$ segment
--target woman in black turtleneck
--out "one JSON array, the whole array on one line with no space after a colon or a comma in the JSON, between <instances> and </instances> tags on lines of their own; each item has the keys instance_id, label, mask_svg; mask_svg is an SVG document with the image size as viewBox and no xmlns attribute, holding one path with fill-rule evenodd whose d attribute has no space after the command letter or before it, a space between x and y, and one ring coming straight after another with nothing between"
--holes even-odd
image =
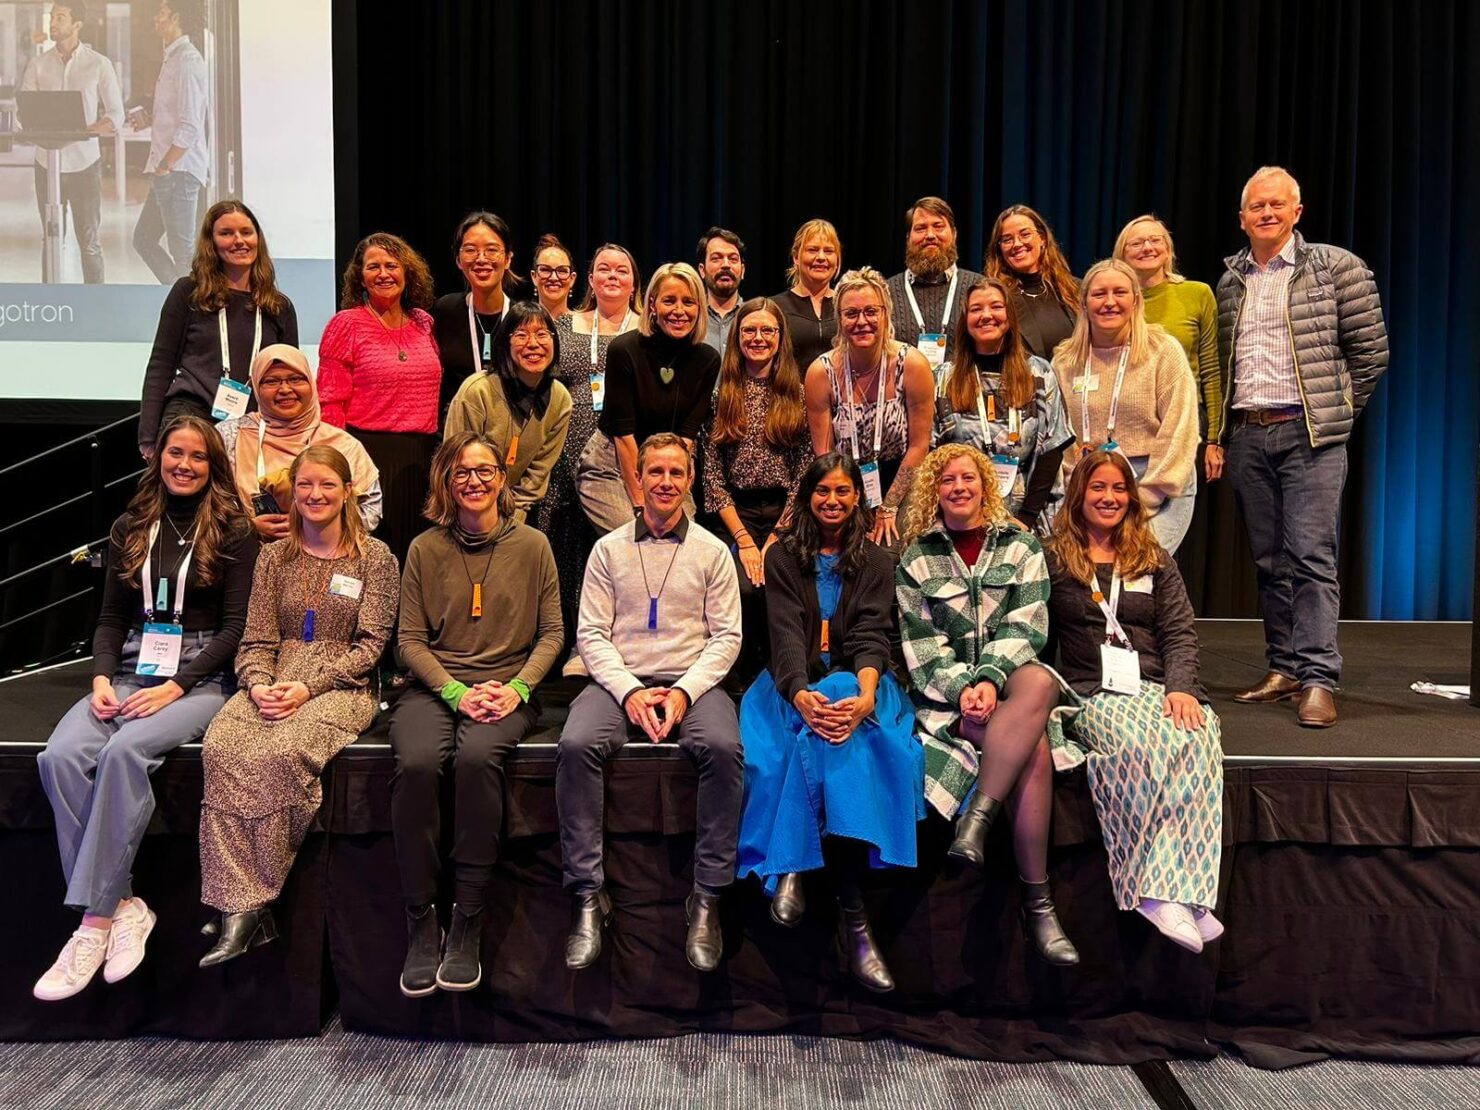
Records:
<instances>
[{"instance_id":1,"label":"woman in black turtleneck","mask_svg":"<svg viewBox=\"0 0 1480 1110\"><path fill-rule=\"evenodd\" d=\"M1063 490L1059 472L1064 453L1074 440L1055 375L1049 363L1025 352L1013 303L1005 283L990 277L981 279L968 290L962 314L958 317L953 346L954 356L938 391L936 430L938 444L964 443L991 457L1000 493L1009 513L1031 532L1042 522L1044 532Z\"/></svg>"},{"instance_id":2,"label":"woman in black turtleneck","mask_svg":"<svg viewBox=\"0 0 1480 1110\"><path fill-rule=\"evenodd\" d=\"M1002 212L994 223L983 266L985 274L1002 282L1009 292L1024 346L1030 354L1049 361L1056 346L1072 334L1079 304L1078 286L1049 226L1041 215L1027 205L1013 205Z\"/></svg>"},{"instance_id":3,"label":"woman in black turtleneck","mask_svg":"<svg viewBox=\"0 0 1480 1110\"><path fill-rule=\"evenodd\" d=\"M245 623L258 542L236 493L230 462L213 425L197 416L178 416L165 424L137 492L110 532L107 576L99 622L94 636L92 693L75 704L58 724L39 759L41 783L53 807L67 889L66 904L83 912L83 923L33 990L38 999L54 1001L79 993L106 962L105 979L114 983L137 968L156 917L131 889L131 865L155 803L148 776L168 751L197 738L236 688L231 666Z\"/></svg>"},{"instance_id":4,"label":"woman in black turtleneck","mask_svg":"<svg viewBox=\"0 0 1480 1110\"><path fill-rule=\"evenodd\" d=\"M637 450L647 437L660 432L675 432L691 446L711 418L711 402L720 369L719 353L702 342L707 312L703 284L696 271L686 263L672 263L659 267L649 283L640 331L623 334L611 343L606 362L606 398L595 435L589 441L578 466L577 486L585 513L602 534L631 521L643 504L637 469ZM691 515L695 509L690 499L686 506Z\"/></svg>"}]
</instances>

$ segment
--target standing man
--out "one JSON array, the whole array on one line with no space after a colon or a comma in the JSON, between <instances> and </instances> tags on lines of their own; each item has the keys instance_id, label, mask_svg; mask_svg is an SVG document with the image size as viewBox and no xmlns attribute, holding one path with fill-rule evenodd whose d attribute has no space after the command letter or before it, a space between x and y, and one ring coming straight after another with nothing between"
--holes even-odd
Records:
<instances>
[{"instance_id":1,"label":"standing man","mask_svg":"<svg viewBox=\"0 0 1480 1110\"><path fill-rule=\"evenodd\" d=\"M166 47L155 87L151 125L151 145L145 169L151 187L133 234L133 245L161 284L170 284L189 271L193 253L200 194L208 179L208 78L205 60L189 36L204 33L200 0L161 0L153 25Z\"/></svg>"},{"instance_id":2,"label":"standing man","mask_svg":"<svg viewBox=\"0 0 1480 1110\"><path fill-rule=\"evenodd\" d=\"M88 130L97 135L113 135L123 124L124 110L119 79L111 61L79 39L88 17L85 0L54 3L50 11L48 30L55 47L28 62L19 88L23 91L81 91ZM70 206L73 230L79 248L84 282L95 285L104 282L104 259L99 233L101 214L101 150L97 138L65 145L60 151L61 197L64 210ZM47 186L47 151L36 148L34 178L38 209L44 223Z\"/></svg>"},{"instance_id":3,"label":"standing man","mask_svg":"<svg viewBox=\"0 0 1480 1110\"><path fill-rule=\"evenodd\" d=\"M734 704L718 686L738 656L741 634L738 580L728 548L715 536L686 517L682 508L693 478L692 459L682 439L670 432L649 436L639 449L638 468L644 499L642 514L598 540L587 562L579 610L576 644L593 681L573 702L557 747L556 788L565 882L575 898L573 921L565 952L566 965L574 970L592 965L602 949L602 927L610 921L613 906L603 886L604 762L633 735L640 735L655 744L671 736L699 768L693 891L686 901L688 961L700 971L714 970L720 959L719 892L734 879L743 784L743 755Z\"/></svg>"},{"instance_id":4,"label":"standing man","mask_svg":"<svg viewBox=\"0 0 1480 1110\"><path fill-rule=\"evenodd\" d=\"M1227 468L1251 539L1267 645L1268 673L1257 685L1234 696L1242 702L1272 702L1298 696L1299 724L1320 729L1337 723L1334 690L1339 680L1337 542L1340 501L1347 470L1346 444L1354 424L1387 367L1389 348L1374 275L1360 258L1336 246L1307 243L1295 229L1302 212L1299 183L1283 168L1268 166L1258 169L1243 188L1239 219L1250 245L1229 259L1217 289L1220 359L1227 369L1224 396L1231 399L1232 420L1224 419Z\"/></svg>"},{"instance_id":5,"label":"standing man","mask_svg":"<svg viewBox=\"0 0 1480 1110\"><path fill-rule=\"evenodd\" d=\"M983 275L958 267L957 228L953 210L944 199L928 195L916 201L905 213L907 232L905 248L906 270L889 278L894 337L905 344L914 344L925 356L938 382L949 356L956 323L963 311L969 288Z\"/></svg>"},{"instance_id":6,"label":"standing man","mask_svg":"<svg viewBox=\"0 0 1480 1110\"><path fill-rule=\"evenodd\" d=\"M740 302L739 290L745 271L744 261L745 245L736 233L721 227L715 226L708 229L700 239L697 247L698 271L704 283L708 299L708 324L703 341L723 355L726 340Z\"/></svg>"}]
</instances>

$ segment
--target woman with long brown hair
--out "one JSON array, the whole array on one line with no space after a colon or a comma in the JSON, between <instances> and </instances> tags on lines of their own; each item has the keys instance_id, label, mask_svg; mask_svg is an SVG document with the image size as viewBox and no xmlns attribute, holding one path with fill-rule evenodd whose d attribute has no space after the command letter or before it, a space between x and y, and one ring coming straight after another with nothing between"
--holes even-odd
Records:
<instances>
[{"instance_id":1,"label":"woman with long brown hair","mask_svg":"<svg viewBox=\"0 0 1480 1110\"><path fill-rule=\"evenodd\" d=\"M1211 911L1217 900L1222 818L1222 758L1219 722L1198 679L1198 645L1193 611L1177 566L1151 532L1131 463L1118 452L1100 449L1087 454L1073 472L1047 548L1052 587L1049 608L1059 650L1058 669L1074 691L1080 706L1068 736L1086 752L1087 773L1108 854L1111 883L1119 909L1139 912L1174 943L1195 952L1224 931Z\"/></svg>"},{"instance_id":2,"label":"woman with long brown hair","mask_svg":"<svg viewBox=\"0 0 1480 1110\"><path fill-rule=\"evenodd\" d=\"M325 765L374 721L380 696L371 679L394 624L399 580L397 564L386 545L368 535L357 507L352 465L337 448L323 444L306 447L290 464L289 535L265 548L257 562L246 627L235 662L239 688L210 725L203 742L204 797L200 823L202 901L222 912L217 943L200 961L202 968L223 963L277 936L271 910L321 802L320 775Z\"/></svg>"},{"instance_id":3,"label":"woman with long brown hair","mask_svg":"<svg viewBox=\"0 0 1480 1110\"><path fill-rule=\"evenodd\" d=\"M52 805L67 889L65 903L83 912L82 924L35 988L36 998L52 1002L79 993L106 962L105 980L116 983L139 966L156 916L132 889L131 866L155 804L149 776L166 753L199 737L236 687L230 665L245 625L258 542L239 502L225 450L211 425L197 416L172 417L157 440L136 494L110 531L108 567L98 625L93 640L92 692L64 715L38 759L42 785Z\"/></svg>"},{"instance_id":4,"label":"woman with long brown hair","mask_svg":"<svg viewBox=\"0 0 1480 1110\"><path fill-rule=\"evenodd\" d=\"M138 435L141 455L152 450L159 428L175 415L185 413L219 420L243 415L252 404L247 374L260 348L274 344L298 345L298 324L293 304L276 286L275 270L264 235L253 213L239 200L222 200L208 210L198 233L191 273L175 281L161 309L153 347L145 370Z\"/></svg>"},{"instance_id":5,"label":"woman with long brown hair","mask_svg":"<svg viewBox=\"0 0 1480 1110\"><path fill-rule=\"evenodd\" d=\"M766 628L764 597L759 591L765 585L764 557L788 517L797 484L813 456L805 418L801 377L792 354L785 316L771 299L759 297L740 306L722 358L713 422L703 440L704 499L706 511L718 515L732 536L740 583L743 627L741 677L748 680L759 668L756 662L763 657Z\"/></svg>"},{"instance_id":6,"label":"woman with long brown hair","mask_svg":"<svg viewBox=\"0 0 1480 1110\"><path fill-rule=\"evenodd\" d=\"M1011 293L1024 344L1031 354L1049 360L1056 346L1071 334L1079 309L1079 287L1052 231L1044 217L1029 206L1012 205L999 214L990 233L984 264L984 274L1003 282Z\"/></svg>"},{"instance_id":7,"label":"woman with long brown hair","mask_svg":"<svg viewBox=\"0 0 1480 1110\"><path fill-rule=\"evenodd\" d=\"M1031 531L1037 529L1044 512L1056 504L1060 463L1073 439L1052 365L1024 350L1009 289L999 278L982 278L967 291L963 312L958 318L952 358L937 398L937 443L965 443L991 457L998 488L1010 514Z\"/></svg>"}]
</instances>

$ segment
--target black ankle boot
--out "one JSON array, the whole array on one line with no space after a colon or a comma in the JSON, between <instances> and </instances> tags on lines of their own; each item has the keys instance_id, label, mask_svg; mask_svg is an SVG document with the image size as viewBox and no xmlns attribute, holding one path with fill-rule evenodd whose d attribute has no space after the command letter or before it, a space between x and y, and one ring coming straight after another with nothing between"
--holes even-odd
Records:
<instances>
[{"instance_id":1,"label":"black ankle boot","mask_svg":"<svg viewBox=\"0 0 1480 1110\"><path fill-rule=\"evenodd\" d=\"M957 820L954 839L948 850L948 856L975 868L982 868L984 861L986 836L1002 807L1001 801L987 796L978 787L967 809Z\"/></svg>"},{"instance_id":2,"label":"black ankle boot","mask_svg":"<svg viewBox=\"0 0 1480 1110\"><path fill-rule=\"evenodd\" d=\"M1022 906L1022 920L1026 938L1045 962L1057 966L1073 966L1079 962L1079 954L1066 935L1058 919L1050 893L1049 882L1045 881L1033 883L1024 881L1024 900Z\"/></svg>"},{"instance_id":3,"label":"black ankle boot","mask_svg":"<svg viewBox=\"0 0 1480 1110\"><path fill-rule=\"evenodd\" d=\"M579 970L591 966L599 957L602 947L602 930L611 922L613 911L611 900L602 887L594 891L575 894L572 925L566 942L565 953L565 965L572 970Z\"/></svg>"},{"instance_id":4,"label":"black ankle boot","mask_svg":"<svg viewBox=\"0 0 1480 1110\"><path fill-rule=\"evenodd\" d=\"M795 927L800 921L805 909L805 897L800 873L786 873L779 878L775 894L771 900L770 915L774 921L785 927Z\"/></svg>"},{"instance_id":5,"label":"black ankle boot","mask_svg":"<svg viewBox=\"0 0 1480 1110\"><path fill-rule=\"evenodd\" d=\"M870 925L862 908L849 909L839 903L839 926L840 942L850 970L855 979L870 991L881 993L893 991L895 983L872 936Z\"/></svg>"},{"instance_id":6,"label":"black ankle boot","mask_svg":"<svg viewBox=\"0 0 1480 1110\"><path fill-rule=\"evenodd\" d=\"M442 961L436 971L436 985L446 991L469 991L477 987L481 981L482 909L468 913L455 903Z\"/></svg>"},{"instance_id":7,"label":"black ankle boot","mask_svg":"<svg viewBox=\"0 0 1480 1110\"><path fill-rule=\"evenodd\" d=\"M238 957L250 949L277 940L277 932L270 905L253 910L222 913L219 941L199 960L199 967L204 968L218 965Z\"/></svg>"},{"instance_id":8,"label":"black ankle boot","mask_svg":"<svg viewBox=\"0 0 1480 1110\"><path fill-rule=\"evenodd\" d=\"M400 980L400 992L407 997L424 997L433 993L437 986L437 975L441 954L442 933L438 922L435 905L430 903L418 908L408 907L406 911L408 938L408 950Z\"/></svg>"}]
</instances>

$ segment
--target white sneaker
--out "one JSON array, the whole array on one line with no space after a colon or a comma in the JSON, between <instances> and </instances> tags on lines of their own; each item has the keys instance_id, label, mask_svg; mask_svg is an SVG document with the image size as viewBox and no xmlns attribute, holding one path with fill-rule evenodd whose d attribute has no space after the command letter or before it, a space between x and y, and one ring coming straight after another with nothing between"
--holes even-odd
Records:
<instances>
[{"instance_id":1,"label":"white sneaker","mask_svg":"<svg viewBox=\"0 0 1480 1110\"><path fill-rule=\"evenodd\" d=\"M116 912L108 939L104 980L110 984L118 982L136 970L145 956L145 944L157 920L156 914L148 908L141 898L133 897L125 907Z\"/></svg>"},{"instance_id":2,"label":"white sneaker","mask_svg":"<svg viewBox=\"0 0 1480 1110\"><path fill-rule=\"evenodd\" d=\"M1203 942L1191 910L1185 905L1143 898L1135 909L1145 917L1165 936L1174 943L1194 953L1202 952Z\"/></svg>"},{"instance_id":3,"label":"white sneaker","mask_svg":"<svg viewBox=\"0 0 1480 1110\"><path fill-rule=\"evenodd\" d=\"M1201 939L1206 944L1216 940L1223 935L1225 928L1221 921L1215 917L1211 910L1200 908L1193 911L1196 926Z\"/></svg>"},{"instance_id":4,"label":"white sneaker","mask_svg":"<svg viewBox=\"0 0 1480 1110\"><path fill-rule=\"evenodd\" d=\"M74 932L51 967L37 982L33 990L34 997L43 1001L59 1001L73 996L85 988L105 961L109 934L102 930L82 925Z\"/></svg>"}]
</instances>

